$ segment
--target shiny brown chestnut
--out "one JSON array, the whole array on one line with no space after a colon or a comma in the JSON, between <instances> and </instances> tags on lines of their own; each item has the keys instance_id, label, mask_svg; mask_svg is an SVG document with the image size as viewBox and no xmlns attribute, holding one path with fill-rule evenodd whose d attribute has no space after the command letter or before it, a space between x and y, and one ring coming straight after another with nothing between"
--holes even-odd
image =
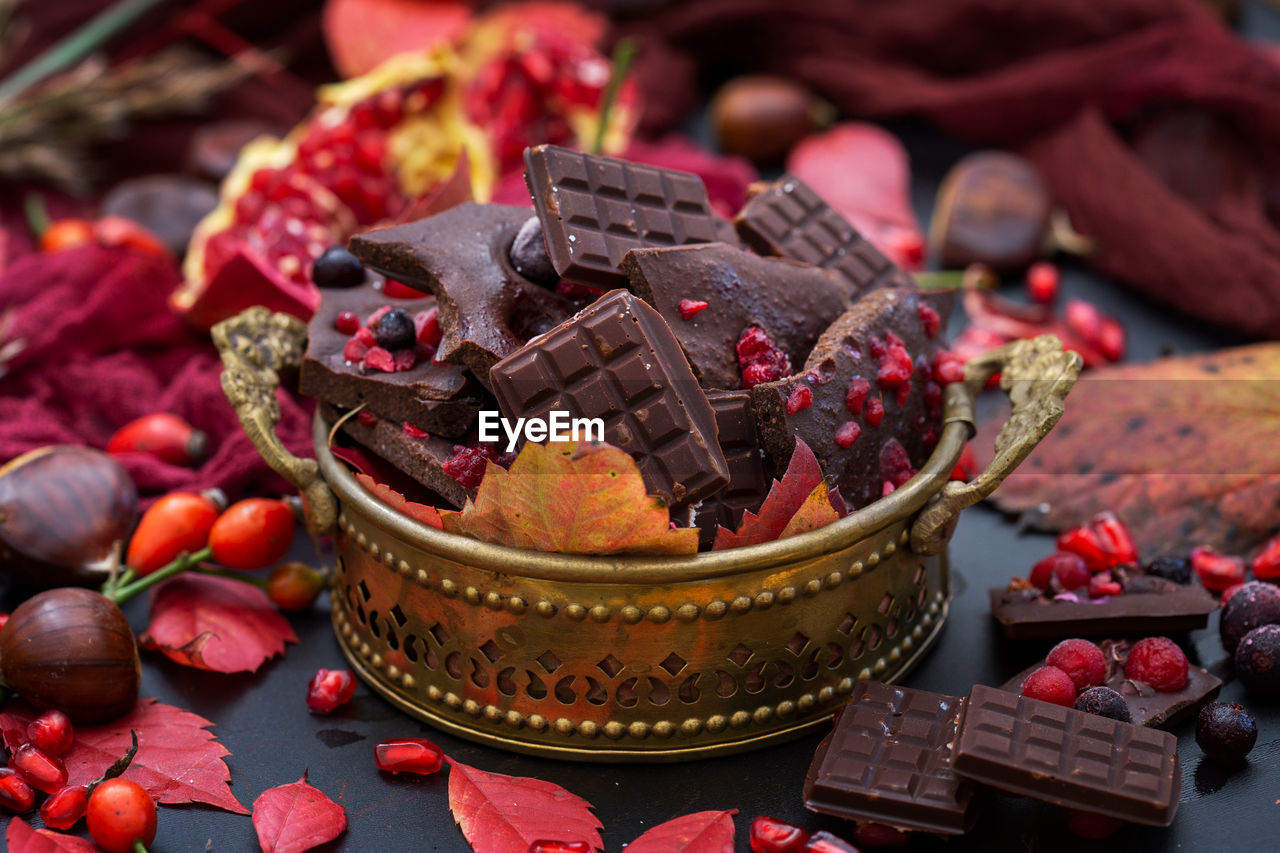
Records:
<instances>
[{"instance_id":1,"label":"shiny brown chestnut","mask_svg":"<svg viewBox=\"0 0 1280 853\"><path fill-rule=\"evenodd\" d=\"M796 81L787 78L767 75L744 75L726 82L715 95L709 108L716 137L723 152L744 157L760 166L778 164L799 140L831 123L835 116L834 108Z\"/></svg>"},{"instance_id":2,"label":"shiny brown chestnut","mask_svg":"<svg viewBox=\"0 0 1280 853\"><path fill-rule=\"evenodd\" d=\"M1035 167L1022 157L1003 151L978 151L963 158L947 173L940 188L930 231L930 241L944 268L962 268L975 263L985 264L998 272L1018 272L1042 255L1049 238L1053 205L1049 191Z\"/></svg>"},{"instance_id":3,"label":"shiny brown chestnut","mask_svg":"<svg viewBox=\"0 0 1280 853\"><path fill-rule=\"evenodd\" d=\"M44 588L67 585L101 585L118 559L120 550L138 517L138 493L128 473L108 454L89 447L56 445L27 452L0 468L0 570L23 583Z\"/></svg>"},{"instance_id":4,"label":"shiny brown chestnut","mask_svg":"<svg viewBox=\"0 0 1280 853\"><path fill-rule=\"evenodd\" d=\"M110 720L129 712L137 701L141 672L135 637L118 605L98 592L68 586L39 593L17 607L0 632L0 675L6 685L37 709L61 709L77 724Z\"/></svg>"}]
</instances>

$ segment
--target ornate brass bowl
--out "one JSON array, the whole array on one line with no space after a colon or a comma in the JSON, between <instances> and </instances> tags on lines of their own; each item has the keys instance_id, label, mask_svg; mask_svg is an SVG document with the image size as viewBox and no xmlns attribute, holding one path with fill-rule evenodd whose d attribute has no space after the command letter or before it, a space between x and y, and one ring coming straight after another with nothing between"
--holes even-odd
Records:
<instances>
[{"instance_id":1,"label":"ornate brass bowl","mask_svg":"<svg viewBox=\"0 0 1280 853\"><path fill-rule=\"evenodd\" d=\"M950 600L945 549L958 512L987 496L1053 426L1079 370L1079 359L1051 337L1016 343L968 364L965 382L947 387L942 438L921 472L897 491L824 528L768 544L686 557L587 557L523 551L449 534L412 520L374 498L327 449L328 424L316 419L314 461L290 456L276 437L278 373L301 362L306 327L292 318L256 307L213 329L224 363L223 386L249 434L270 465L301 488L313 530L336 536L337 568L332 591L332 618L342 651L369 685L407 713L463 737L521 752L594 761L669 761L742 750L792 737L826 721L860 679L899 680L940 635ZM1014 403L991 466L967 484L948 480L965 442L973 435L972 399L995 372Z\"/></svg>"}]
</instances>

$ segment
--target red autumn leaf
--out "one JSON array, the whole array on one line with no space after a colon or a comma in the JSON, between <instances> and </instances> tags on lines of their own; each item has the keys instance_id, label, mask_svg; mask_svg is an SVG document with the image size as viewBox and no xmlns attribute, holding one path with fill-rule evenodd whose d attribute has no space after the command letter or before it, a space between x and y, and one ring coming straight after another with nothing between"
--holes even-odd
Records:
<instances>
[{"instance_id":1,"label":"red autumn leaf","mask_svg":"<svg viewBox=\"0 0 1280 853\"><path fill-rule=\"evenodd\" d=\"M568 842L583 841L591 845L593 850L601 848L600 822L591 812L591 803L554 784L533 778L510 776L482 771L448 758L451 769L449 776L449 805L454 818L475 853L525 853L533 842L542 838Z\"/></svg>"},{"instance_id":2,"label":"red autumn leaf","mask_svg":"<svg viewBox=\"0 0 1280 853\"><path fill-rule=\"evenodd\" d=\"M156 589L151 604L151 623L139 640L140 647L158 650L175 662L194 668L226 673L254 671L267 659L283 653L286 642L298 642L297 635L261 589L250 584L230 579L189 574L172 579Z\"/></svg>"},{"instance_id":3,"label":"red autumn leaf","mask_svg":"<svg viewBox=\"0 0 1280 853\"><path fill-rule=\"evenodd\" d=\"M266 790L254 801L252 821L263 853L301 853L333 840L347 830L346 810L308 783L305 771L300 781Z\"/></svg>"},{"instance_id":4,"label":"red autumn leaf","mask_svg":"<svg viewBox=\"0 0 1280 853\"><path fill-rule=\"evenodd\" d=\"M420 52L442 43L452 43L465 29L471 19L469 4L458 0L328 0L324 7L323 22L324 38L335 67L347 78L363 75L394 54L405 52Z\"/></svg>"},{"instance_id":5,"label":"red autumn leaf","mask_svg":"<svg viewBox=\"0 0 1280 853\"><path fill-rule=\"evenodd\" d=\"M1105 367L1083 374L1066 400L1064 418L992 497L997 506L1044 530L1059 530L1079 524L1103 509L1113 509L1130 528L1143 558L1188 553L1193 546L1208 545L1230 554L1243 554L1259 546L1278 530L1276 506L1280 504L1280 451L1275 440L1280 424L1280 344L1270 343L1203 354L1163 359L1148 364ZM1005 418L998 416L985 423L973 444L980 466L990 463L994 439Z\"/></svg>"},{"instance_id":6,"label":"red autumn leaf","mask_svg":"<svg viewBox=\"0 0 1280 853\"><path fill-rule=\"evenodd\" d=\"M827 486L825 481L819 483L792 517L778 538L785 538L807 532L829 524L840 517L832 505Z\"/></svg>"},{"instance_id":7,"label":"red autumn leaf","mask_svg":"<svg viewBox=\"0 0 1280 853\"><path fill-rule=\"evenodd\" d=\"M89 840L75 836L58 833L45 829L34 830L19 817L14 817L9 823L5 836L8 853L101 853L100 849Z\"/></svg>"},{"instance_id":8,"label":"red autumn leaf","mask_svg":"<svg viewBox=\"0 0 1280 853\"><path fill-rule=\"evenodd\" d=\"M895 136L874 124L846 122L806 138L793 147L787 159L787 170L817 190L822 197L875 245L897 263L908 268L919 268L925 243L910 202L910 167L906 150Z\"/></svg>"},{"instance_id":9,"label":"red autumn leaf","mask_svg":"<svg viewBox=\"0 0 1280 853\"><path fill-rule=\"evenodd\" d=\"M357 473L356 478L367 490L384 503L400 512L425 524L439 529L443 527L440 514L436 508L407 500L401 493L387 486L377 482L367 474Z\"/></svg>"},{"instance_id":10,"label":"red autumn leaf","mask_svg":"<svg viewBox=\"0 0 1280 853\"><path fill-rule=\"evenodd\" d=\"M626 847L627 853L733 853L735 829L732 817L738 813L736 809L724 811L705 811L690 814L670 820L647 831Z\"/></svg>"},{"instance_id":11,"label":"red autumn leaf","mask_svg":"<svg viewBox=\"0 0 1280 853\"><path fill-rule=\"evenodd\" d=\"M108 724L76 727L73 747L63 757L68 773L68 785L85 785L96 779L130 748L132 730L138 734L139 750L124 776L138 783L159 802L165 804L204 803L239 814L249 814L229 790L230 773L223 759L229 753L207 729L213 723L195 714L151 699L141 699L131 713ZM38 713L21 701L8 702L0 716L0 731L7 746L11 751L26 742L26 726Z\"/></svg>"},{"instance_id":12,"label":"red autumn leaf","mask_svg":"<svg viewBox=\"0 0 1280 853\"><path fill-rule=\"evenodd\" d=\"M637 465L629 454L611 445L558 442L544 446L530 442L522 449L508 471L489 463L475 498L468 501L460 513L447 510L440 513L445 530L494 543L533 550L580 554L636 553L689 554L697 552L697 529L671 529L667 505L647 492Z\"/></svg>"},{"instance_id":13,"label":"red autumn leaf","mask_svg":"<svg viewBox=\"0 0 1280 853\"><path fill-rule=\"evenodd\" d=\"M823 481L823 475L815 455L803 440L797 439L796 446L786 472L780 481L775 480L758 513L746 512L737 532L720 527L712 550L721 550L763 543L781 538L791 520Z\"/></svg>"}]
</instances>

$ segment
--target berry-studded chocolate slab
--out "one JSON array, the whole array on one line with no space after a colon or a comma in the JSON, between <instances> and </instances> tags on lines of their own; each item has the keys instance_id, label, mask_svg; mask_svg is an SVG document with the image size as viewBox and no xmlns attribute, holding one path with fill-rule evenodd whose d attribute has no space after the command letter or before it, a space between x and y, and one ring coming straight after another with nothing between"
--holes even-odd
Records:
<instances>
[{"instance_id":1,"label":"berry-studded chocolate slab","mask_svg":"<svg viewBox=\"0 0 1280 853\"><path fill-rule=\"evenodd\" d=\"M953 696L871 682L857 684L831 735L819 746L804 783L804 806L814 811L852 820L867 820L903 829L954 834L966 833L976 821L980 799L976 785L955 775L952 768L952 747L961 700Z\"/></svg>"},{"instance_id":2,"label":"berry-studded chocolate slab","mask_svg":"<svg viewBox=\"0 0 1280 853\"><path fill-rule=\"evenodd\" d=\"M977 684L962 705L954 748L954 773L1018 795L1153 826L1169 826L1178 808L1181 781L1176 738L1168 733L1013 694Z\"/></svg>"},{"instance_id":3,"label":"berry-studded chocolate slab","mask_svg":"<svg viewBox=\"0 0 1280 853\"><path fill-rule=\"evenodd\" d=\"M426 432L446 436L462 436L473 424L480 405L480 389L459 366L434 361L438 332L432 327L435 298L389 299L379 290L366 286L354 289L324 291L322 304L308 325L308 348L300 369L299 393L349 409L363 405L371 413L398 423L407 422ZM405 316L392 318L408 328L393 328L393 322L382 323L395 310Z\"/></svg>"},{"instance_id":4,"label":"berry-studded chocolate slab","mask_svg":"<svg viewBox=\"0 0 1280 853\"><path fill-rule=\"evenodd\" d=\"M837 486L851 509L864 506L906 482L924 462L938 440L942 410L942 385L962 378L961 364L942 347L942 329L954 301L951 293L893 289L870 292L823 333L799 373L752 387L753 408L764 445L779 467L786 465L798 436L811 447L829 481Z\"/></svg>"},{"instance_id":5,"label":"berry-studded chocolate slab","mask_svg":"<svg viewBox=\"0 0 1280 853\"><path fill-rule=\"evenodd\" d=\"M840 214L828 205L812 188L794 176L786 175L749 200L734 219L738 232L745 243L760 254L778 256L821 267L843 278L850 289L853 299L873 290L889 287L916 287L913 277L895 265L868 241Z\"/></svg>"},{"instance_id":6,"label":"berry-studded chocolate slab","mask_svg":"<svg viewBox=\"0 0 1280 853\"><path fill-rule=\"evenodd\" d=\"M696 501L723 487L729 480L729 467L719 446L714 412L694 377L676 338L660 315L644 301L624 290L607 294L569 320L533 340L495 365L490 373L493 389L505 418L546 418L552 410L567 411L572 418L601 418L604 423L604 440L632 454L649 489L677 507Z\"/></svg>"},{"instance_id":7,"label":"berry-studded chocolate slab","mask_svg":"<svg viewBox=\"0 0 1280 853\"><path fill-rule=\"evenodd\" d=\"M1186 686L1176 691L1159 691L1146 684L1129 680L1125 675L1124 666L1132 642L1125 640L1102 640L1097 644L1102 650L1107 665L1106 676L1100 686L1107 687L1119 693L1128 707L1134 724L1158 728L1169 728L1189 717L1218 695L1223 682L1207 670L1193 665L1189 667ZM1031 673L1045 665L1043 660L1025 670L1002 685L1000 689L1017 694L1021 693L1021 685Z\"/></svg>"},{"instance_id":8,"label":"berry-studded chocolate slab","mask_svg":"<svg viewBox=\"0 0 1280 853\"><path fill-rule=\"evenodd\" d=\"M774 468L759 440L750 407L750 394L746 391L711 391L706 396L714 412L718 431L717 440L728 464L729 481L726 486L705 498L698 504L693 523L700 529L701 547L710 549L720 526L736 531L740 525L745 511L758 511L768 493L774 474Z\"/></svg>"},{"instance_id":9,"label":"berry-studded chocolate slab","mask_svg":"<svg viewBox=\"0 0 1280 853\"><path fill-rule=\"evenodd\" d=\"M632 291L658 309L680 342L694 371L704 388L740 389L743 379L735 344L746 330L752 327L760 328L796 364L802 364L820 335L849 305L843 284L819 268L780 259L764 258L722 243L632 251L622 261Z\"/></svg>"},{"instance_id":10,"label":"berry-studded chocolate slab","mask_svg":"<svg viewBox=\"0 0 1280 853\"><path fill-rule=\"evenodd\" d=\"M1185 586L1155 576L1140 576L1124 581L1122 593L1091 600L1086 592L1047 595L1036 588L990 588L989 593L991 615L1002 625L1005 636L1011 639L1061 639L1083 637L1168 634L1179 631L1200 629L1206 626L1209 614L1218 608L1218 600L1199 585Z\"/></svg>"},{"instance_id":11,"label":"berry-studded chocolate slab","mask_svg":"<svg viewBox=\"0 0 1280 853\"><path fill-rule=\"evenodd\" d=\"M547 250L557 272L568 280L607 287L625 286L625 277L619 268L625 254L632 249L713 242L719 230L701 178L689 173L582 153L548 144L525 150L525 180L542 223Z\"/></svg>"},{"instance_id":12,"label":"berry-studded chocolate slab","mask_svg":"<svg viewBox=\"0 0 1280 853\"><path fill-rule=\"evenodd\" d=\"M441 332L440 358L450 363L468 367L481 382L487 384L489 368L498 360L520 347L526 340L564 320L575 309L570 299L529 281L515 270L508 255L517 233L530 215L527 209L509 206L466 203L422 220L352 237L349 248L365 265L396 280L431 292L439 301Z\"/></svg>"}]
</instances>

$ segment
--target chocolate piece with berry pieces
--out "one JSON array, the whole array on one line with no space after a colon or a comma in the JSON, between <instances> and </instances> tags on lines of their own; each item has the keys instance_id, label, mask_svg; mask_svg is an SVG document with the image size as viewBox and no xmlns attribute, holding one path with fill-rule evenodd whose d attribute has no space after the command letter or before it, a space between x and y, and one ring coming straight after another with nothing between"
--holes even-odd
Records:
<instances>
[{"instance_id":1,"label":"chocolate piece with berry pieces","mask_svg":"<svg viewBox=\"0 0 1280 853\"><path fill-rule=\"evenodd\" d=\"M708 391L706 396L715 414L718 443L728 465L729 481L727 485L702 500L695 511L694 523L700 530L700 544L703 549L710 549L720 527L735 531L740 527L745 511L757 512L767 496L776 470L760 443L750 405L750 393L745 391Z\"/></svg>"},{"instance_id":2,"label":"chocolate piece with berry pieces","mask_svg":"<svg viewBox=\"0 0 1280 853\"><path fill-rule=\"evenodd\" d=\"M753 408L765 447L779 467L786 466L798 436L811 446L828 480L838 487L851 509L864 506L905 483L925 461L940 437L944 383L962 379L962 364L943 348L942 327L953 306L953 293L886 288L867 295L823 332L800 373L753 387Z\"/></svg>"}]
</instances>

